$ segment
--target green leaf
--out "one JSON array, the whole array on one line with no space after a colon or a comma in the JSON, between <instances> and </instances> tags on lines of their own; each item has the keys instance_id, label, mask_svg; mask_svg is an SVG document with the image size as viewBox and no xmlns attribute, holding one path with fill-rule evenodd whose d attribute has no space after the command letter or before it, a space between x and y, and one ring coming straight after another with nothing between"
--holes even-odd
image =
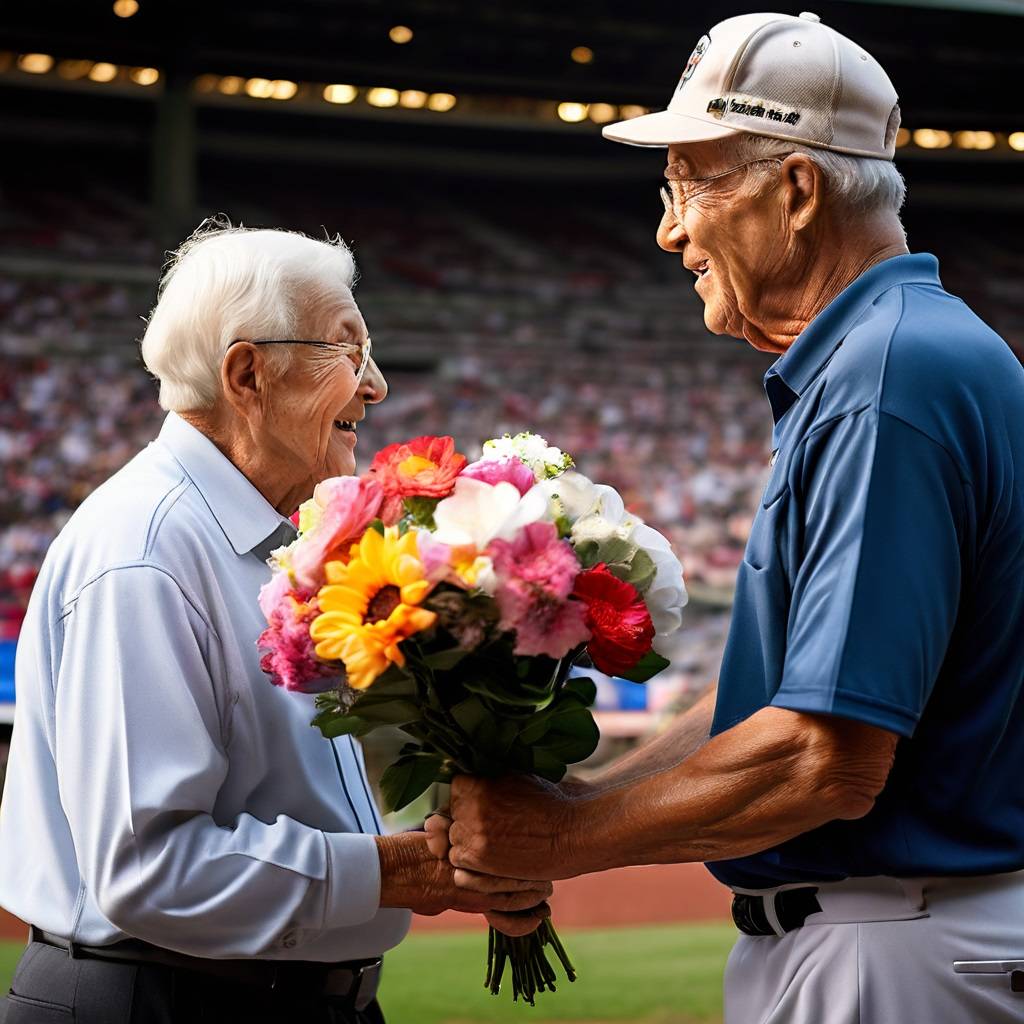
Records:
<instances>
[{"instance_id":1,"label":"green leaf","mask_svg":"<svg viewBox=\"0 0 1024 1024\"><path fill-rule=\"evenodd\" d=\"M543 748L535 747L532 750L533 769L534 773L551 782L559 782L564 776L567 769L566 763Z\"/></svg>"},{"instance_id":2,"label":"green leaf","mask_svg":"<svg viewBox=\"0 0 1024 1024\"><path fill-rule=\"evenodd\" d=\"M430 668L436 671L447 671L453 669L466 657L469 652L463 648L458 646L425 655L422 660Z\"/></svg>"},{"instance_id":3,"label":"green leaf","mask_svg":"<svg viewBox=\"0 0 1024 1024\"><path fill-rule=\"evenodd\" d=\"M407 514L416 525L431 530L435 529L434 513L441 499L425 497L409 497L404 499L403 505Z\"/></svg>"},{"instance_id":4,"label":"green leaf","mask_svg":"<svg viewBox=\"0 0 1024 1024\"><path fill-rule=\"evenodd\" d=\"M619 566L609 567L611 571L620 579L631 584L641 593L645 592L652 584L657 574L657 566L649 554L642 549L638 548L633 556L632 560L621 574Z\"/></svg>"},{"instance_id":5,"label":"green leaf","mask_svg":"<svg viewBox=\"0 0 1024 1024\"><path fill-rule=\"evenodd\" d=\"M618 677L637 683L645 683L670 665L669 661L652 650L640 660L636 666L626 672L618 673Z\"/></svg>"},{"instance_id":6,"label":"green leaf","mask_svg":"<svg viewBox=\"0 0 1024 1024\"><path fill-rule=\"evenodd\" d=\"M586 707L590 707L596 699L597 693L596 683L588 676L577 676L569 679L565 685L565 691L575 694L578 698Z\"/></svg>"},{"instance_id":7,"label":"green leaf","mask_svg":"<svg viewBox=\"0 0 1024 1024\"><path fill-rule=\"evenodd\" d=\"M373 529L383 537L385 533L385 526L382 520L377 518L370 522L368 528Z\"/></svg>"},{"instance_id":8,"label":"green leaf","mask_svg":"<svg viewBox=\"0 0 1024 1024\"><path fill-rule=\"evenodd\" d=\"M362 736L371 731L375 726L350 713L328 710L316 715L310 724L318 728L324 737L328 739L343 735Z\"/></svg>"},{"instance_id":9,"label":"green leaf","mask_svg":"<svg viewBox=\"0 0 1024 1024\"><path fill-rule=\"evenodd\" d=\"M422 717L422 710L419 705L405 699L371 699L367 697L359 700L353 706L353 711L368 723L372 723L374 727L382 725L403 725L417 721Z\"/></svg>"},{"instance_id":10,"label":"green leaf","mask_svg":"<svg viewBox=\"0 0 1024 1024\"><path fill-rule=\"evenodd\" d=\"M444 759L436 753L420 752L401 757L384 771L381 778L381 791L387 812L391 812L399 810L423 793L430 785L443 777Z\"/></svg>"},{"instance_id":11,"label":"green leaf","mask_svg":"<svg viewBox=\"0 0 1024 1024\"><path fill-rule=\"evenodd\" d=\"M357 699L356 704L362 699L371 697L375 699L393 698L418 699L419 693L415 677L409 670L393 664L383 673L363 692L361 697Z\"/></svg>"}]
</instances>

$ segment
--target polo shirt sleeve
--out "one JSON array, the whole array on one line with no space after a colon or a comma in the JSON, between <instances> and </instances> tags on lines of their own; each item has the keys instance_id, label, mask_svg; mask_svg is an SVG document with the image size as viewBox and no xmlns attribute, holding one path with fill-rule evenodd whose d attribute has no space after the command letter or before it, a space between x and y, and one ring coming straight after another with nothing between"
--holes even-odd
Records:
<instances>
[{"instance_id":1,"label":"polo shirt sleeve","mask_svg":"<svg viewBox=\"0 0 1024 1024\"><path fill-rule=\"evenodd\" d=\"M196 601L187 596L166 570L154 565L138 564L111 569L85 586L66 609L61 624L64 636L55 694L55 752L61 803L74 840L74 852L89 896L107 919L128 935L199 957L245 957L263 955L315 939L323 930L364 923L374 916L379 906L379 861L373 835L328 834L283 814L241 815L227 823L213 816L227 774L229 741L224 725L231 694L219 692L208 668L219 640Z\"/></svg>"},{"instance_id":2,"label":"polo shirt sleeve","mask_svg":"<svg viewBox=\"0 0 1024 1024\"><path fill-rule=\"evenodd\" d=\"M854 719L906 736L911 735L936 682L956 618L961 584L961 543L966 511L966 491L954 460L944 448L915 427L887 413L869 408L840 417L809 435L790 479L803 530L793 550L797 561L787 627L787 645L781 684L771 704L796 711L827 713Z\"/></svg>"}]
</instances>

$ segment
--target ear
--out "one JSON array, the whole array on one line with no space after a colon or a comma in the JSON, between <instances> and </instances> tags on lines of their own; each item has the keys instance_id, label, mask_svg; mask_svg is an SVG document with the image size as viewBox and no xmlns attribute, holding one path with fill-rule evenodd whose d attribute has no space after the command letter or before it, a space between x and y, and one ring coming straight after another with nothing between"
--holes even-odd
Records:
<instances>
[{"instance_id":1,"label":"ear","mask_svg":"<svg viewBox=\"0 0 1024 1024\"><path fill-rule=\"evenodd\" d=\"M238 412L244 414L258 406L263 387L264 369L262 353L253 345L244 341L235 344L228 348L221 365L221 383L225 401Z\"/></svg>"},{"instance_id":2,"label":"ear","mask_svg":"<svg viewBox=\"0 0 1024 1024\"><path fill-rule=\"evenodd\" d=\"M806 154L794 153L787 157L783 163L781 171L785 211L794 230L799 231L809 226L820 214L824 198L825 183L820 167Z\"/></svg>"}]
</instances>

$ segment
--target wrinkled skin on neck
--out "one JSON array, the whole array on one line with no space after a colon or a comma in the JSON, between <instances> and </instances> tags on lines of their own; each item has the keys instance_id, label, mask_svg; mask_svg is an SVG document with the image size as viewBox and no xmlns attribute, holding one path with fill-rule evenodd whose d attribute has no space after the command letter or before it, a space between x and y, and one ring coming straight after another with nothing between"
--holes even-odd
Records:
<instances>
[{"instance_id":1,"label":"wrinkled skin on neck","mask_svg":"<svg viewBox=\"0 0 1024 1024\"><path fill-rule=\"evenodd\" d=\"M286 369L280 373L281 356L270 351L279 346L256 346L244 342L227 349L221 368L221 392L212 408L181 413L183 417L207 435L282 515L291 515L322 479L354 473L356 434L339 428L337 423L364 419L366 405L379 403L387 395L387 385L372 359L362 381L357 384L353 362L342 348L324 349L311 346L294 346ZM366 337L366 326L353 299L334 300L326 309L308 310L300 337L337 343L362 343Z\"/></svg>"},{"instance_id":2,"label":"wrinkled skin on neck","mask_svg":"<svg viewBox=\"0 0 1024 1024\"><path fill-rule=\"evenodd\" d=\"M825 306L869 267L882 260L908 251L896 213L851 214L832 204L821 172L808 156L793 154L778 162L767 162L735 171L696 189L697 194L675 215L665 212L656 237L661 248L680 255L687 271L708 268L695 287L705 304L704 322L711 332L743 339L761 351L782 353ZM726 140L670 147L665 178L702 178L725 171L739 163Z\"/></svg>"}]
</instances>

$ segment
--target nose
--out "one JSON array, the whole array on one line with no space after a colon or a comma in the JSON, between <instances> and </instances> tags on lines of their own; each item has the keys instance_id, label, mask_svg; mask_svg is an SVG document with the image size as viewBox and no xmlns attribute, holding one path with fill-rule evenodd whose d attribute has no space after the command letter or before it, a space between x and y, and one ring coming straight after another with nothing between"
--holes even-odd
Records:
<instances>
[{"instance_id":1,"label":"nose","mask_svg":"<svg viewBox=\"0 0 1024 1024\"><path fill-rule=\"evenodd\" d=\"M388 393L388 386L385 378L372 357L370 357L363 377L359 386L358 392L365 404L378 404L384 400Z\"/></svg>"},{"instance_id":2,"label":"nose","mask_svg":"<svg viewBox=\"0 0 1024 1024\"><path fill-rule=\"evenodd\" d=\"M658 246L668 252L681 252L688 238L683 222L671 212L666 210L657 229L656 238Z\"/></svg>"}]
</instances>

